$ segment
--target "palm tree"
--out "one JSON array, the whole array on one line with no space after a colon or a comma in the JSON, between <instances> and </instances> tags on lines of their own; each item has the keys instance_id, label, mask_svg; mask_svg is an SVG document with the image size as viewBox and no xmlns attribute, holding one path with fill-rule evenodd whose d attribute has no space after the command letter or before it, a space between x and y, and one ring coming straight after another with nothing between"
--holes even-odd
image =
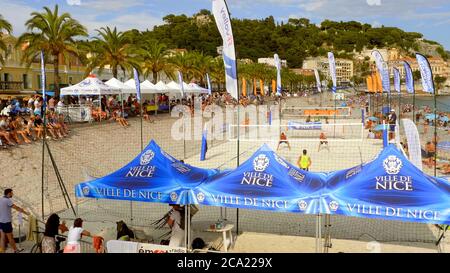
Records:
<instances>
[{"instance_id":1,"label":"palm tree","mask_svg":"<svg viewBox=\"0 0 450 273\"><path fill-rule=\"evenodd\" d=\"M94 38L94 39L90 44L92 56L89 59L87 68L89 72L98 67L100 75L102 73L104 68L108 66L112 69L113 76L117 79L119 67L122 71L131 70L133 66L139 70L139 64L136 58L136 52L127 33L117 31L117 28L112 29L109 27L99 29L96 30L99 36Z\"/></svg>"},{"instance_id":2,"label":"palm tree","mask_svg":"<svg viewBox=\"0 0 450 273\"><path fill-rule=\"evenodd\" d=\"M10 33L12 32L12 28L11 24L7 21L0 15L0 50L2 50L6 52L7 48L6 45L2 39L2 35L3 31ZM0 54L0 64L4 64L5 62L3 55Z\"/></svg>"},{"instance_id":3,"label":"palm tree","mask_svg":"<svg viewBox=\"0 0 450 273\"><path fill-rule=\"evenodd\" d=\"M221 88L220 88L222 83L225 83L225 69L223 59L220 57L216 57L218 58L214 58L211 63L211 74L210 72L211 79L214 83L214 80L218 85L218 89L220 92Z\"/></svg>"},{"instance_id":4,"label":"palm tree","mask_svg":"<svg viewBox=\"0 0 450 273\"><path fill-rule=\"evenodd\" d=\"M80 24L77 20L73 19L69 13L64 13L60 15L58 5L56 5L53 11L46 6L43 13L35 12L31 13L32 18L25 23L29 32L22 34L17 41L16 47L26 44L28 45L23 52L22 62L26 63L28 67L31 66L32 62L39 52L44 51L46 58L52 57L54 68L54 75L55 95L59 97L60 88L59 65L61 55L67 63L71 56L77 56L78 54L74 38L78 36L87 36L87 31L85 27Z\"/></svg>"},{"instance_id":5,"label":"palm tree","mask_svg":"<svg viewBox=\"0 0 450 273\"><path fill-rule=\"evenodd\" d=\"M170 63L172 64L173 68L179 71L183 74L183 77L189 81L191 81L194 77L194 76L197 72L197 70L195 66L194 61L193 53L187 52L185 53L179 53L174 56L170 58Z\"/></svg>"},{"instance_id":6,"label":"palm tree","mask_svg":"<svg viewBox=\"0 0 450 273\"><path fill-rule=\"evenodd\" d=\"M143 62L142 65L142 69L146 78L152 73L153 83L157 84L158 79L158 73L163 72L167 75L172 75L172 67L169 61L167 49L165 45L152 40L147 42L140 45L139 54Z\"/></svg>"},{"instance_id":7,"label":"palm tree","mask_svg":"<svg viewBox=\"0 0 450 273\"><path fill-rule=\"evenodd\" d=\"M193 51L190 55L191 60L194 68L193 71L194 77L199 80L200 84L204 86L204 79L207 72L208 74L211 70L213 59L211 56L204 55L203 53Z\"/></svg>"}]
</instances>

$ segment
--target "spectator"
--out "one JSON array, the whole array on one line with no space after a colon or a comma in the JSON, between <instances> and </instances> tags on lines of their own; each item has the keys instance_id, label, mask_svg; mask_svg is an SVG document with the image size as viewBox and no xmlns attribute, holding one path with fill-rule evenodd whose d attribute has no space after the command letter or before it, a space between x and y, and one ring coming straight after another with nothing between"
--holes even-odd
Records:
<instances>
[{"instance_id":1,"label":"spectator","mask_svg":"<svg viewBox=\"0 0 450 273\"><path fill-rule=\"evenodd\" d=\"M21 252L25 249L17 249L13 236L12 217L12 208L27 215L31 215L20 207L14 204L11 199L13 196L13 190L8 188L4 192L4 196L0 200L0 224L1 234L0 247L2 252L6 249L6 245L5 240L7 239L9 244L10 244L15 253Z\"/></svg>"},{"instance_id":2,"label":"spectator","mask_svg":"<svg viewBox=\"0 0 450 273\"><path fill-rule=\"evenodd\" d=\"M57 236L60 230L62 234L63 233L69 230L68 229L64 220L61 224L60 222L60 218L57 214L53 213L55 214L50 215L45 225L44 237L42 241L42 252L45 253L57 253L58 249L57 244L57 240L56 236Z\"/></svg>"},{"instance_id":3,"label":"spectator","mask_svg":"<svg viewBox=\"0 0 450 273\"><path fill-rule=\"evenodd\" d=\"M67 238L67 244L65 248L64 249L64 253L81 253L81 250L80 241L83 235L86 236L91 237L91 233L88 231L83 229L82 226L83 221L81 218L76 218L72 227L70 227L69 232Z\"/></svg>"}]
</instances>

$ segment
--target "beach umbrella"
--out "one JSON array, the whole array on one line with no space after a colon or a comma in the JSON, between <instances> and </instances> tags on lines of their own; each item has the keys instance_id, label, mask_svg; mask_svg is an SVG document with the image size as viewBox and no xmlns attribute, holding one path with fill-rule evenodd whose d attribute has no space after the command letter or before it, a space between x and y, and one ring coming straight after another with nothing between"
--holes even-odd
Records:
<instances>
[{"instance_id":1,"label":"beach umbrella","mask_svg":"<svg viewBox=\"0 0 450 273\"><path fill-rule=\"evenodd\" d=\"M448 141L444 141L446 142L439 142L437 146L437 149L440 150L450 151L450 142Z\"/></svg>"},{"instance_id":2,"label":"beach umbrella","mask_svg":"<svg viewBox=\"0 0 450 273\"><path fill-rule=\"evenodd\" d=\"M449 120L448 116L443 116L439 118L441 119L440 120L444 122L449 122Z\"/></svg>"},{"instance_id":3,"label":"beach umbrella","mask_svg":"<svg viewBox=\"0 0 450 273\"><path fill-rule=\"evenodd\" d=\"M376 117L369 117L368 120L374 121L378 121L379 119Z\"/></svg>"}]
</instances>

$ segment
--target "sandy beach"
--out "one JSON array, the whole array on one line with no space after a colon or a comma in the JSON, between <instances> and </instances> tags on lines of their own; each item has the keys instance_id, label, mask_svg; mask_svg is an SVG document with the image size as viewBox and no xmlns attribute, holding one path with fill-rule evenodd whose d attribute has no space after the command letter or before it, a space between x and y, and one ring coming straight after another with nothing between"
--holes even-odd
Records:
<instances>
[{"instance_id":1,"label":"sandy beach","mask_svg":"<svg viewBox=\"0 0 450 273\"><path fill-rule=\"evenodd\" d=\"M83 217L87 229L104 235L105 239L114 237L115 222L122 220L139 228L157 242L160 235L167 231L155 231L150 224L163 216L169 209L167 205L103 200L77 200L74 196L74 186L88 179L87 175L101 177L125 165L139 153L141 148L140 119L130 119L130 127L124 129L117 123L88 124L72 125L70 137L59 141L50 141L49 146L70 197L79 217ZM438 252L434 244L437 234L437 229L430 225L356 218L350 217L332 216L332 235L333 246L329 252L375 252L368 243L375 241L381 244L380 252ZM239 234L233 252L315 252L315 216L239 210ZM15 193L15 199L40 218L42 205L41 190L41 171L42 141L31 144L0 151L0 162L2 186L13 188ZM174 141L170 136L172 125L178 120L166 114L160 114L155 117L155 123L143 122L143 136L144 147L152 138L168 153L195 166L207 168L234 168L236 164L237 143L233 141L210 141L206 161L200 161L201 140ZM292 149L282 146L277 152L294 165L302 149L307 149L312 159L311 171L329 171L353 167L374 158L382 148L382 141L365 139L346 142L330 142L330 150L317 151L318 142L291 142ZM75 218L71 210L67 209L47 151L45 156L44 213L57 212L70 223ZM222 210L216 207L203 207L193 220L193 238L200 236L212 242L217 241L217 235L204 232L206 226L225 216L230 222L237 223L236 209ZM256 141L241 141L239 148L240 152L239 161L243 162L265 142ZM360 112L357 108L351 117L337 122L354 123L361 122ZM287 100L290 105L308 105L308 101L297 99ZM275 151L277 144L276 140L267 144Z\"/></svg>"}]
</instances>

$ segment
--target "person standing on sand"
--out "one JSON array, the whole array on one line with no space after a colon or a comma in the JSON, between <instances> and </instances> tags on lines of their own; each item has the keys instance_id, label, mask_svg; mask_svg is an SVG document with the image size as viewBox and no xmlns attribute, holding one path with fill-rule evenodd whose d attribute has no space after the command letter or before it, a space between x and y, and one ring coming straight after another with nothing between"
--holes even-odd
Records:
<instances>
[{"instance_id":1,"label":"person standing on sand","mask_svg":"<svg viewBox=\"0 0 450 273\"><path fill-rule=\"evenodd\" d=\"M14 253L18 253L23 251L25 249L17 249L13 236L12 217L12 208L27 215L31 215L20 207L16 206L11 199L13 195L13 190L8 188L4 192L4 196L0 200L0 225L1 233L0 248L0 252L3 252L6 248L5 238L6 238L14 251Z\"/></svg>"}]
</instances>

